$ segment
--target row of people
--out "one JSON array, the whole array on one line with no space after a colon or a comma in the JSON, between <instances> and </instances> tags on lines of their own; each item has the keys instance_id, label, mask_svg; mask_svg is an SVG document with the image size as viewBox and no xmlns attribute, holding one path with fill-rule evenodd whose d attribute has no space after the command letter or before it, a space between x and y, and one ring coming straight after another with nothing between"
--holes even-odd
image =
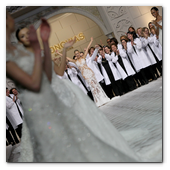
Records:
<instances>
[{"instance_id":1,"label":"row of people","mask_svg":"<svg viewBox=\"0 0 170 170\"><path fill-rule=\"evenodd\" d=\"M97 80L103 88L107 95L111 98L115 95L121 95L136 88L148 83L150 79L155 80L162 74L162 51L161 46L158 39L154 33L154 28L152 32L154 34L149 37L147 32L145 33L147 29L143 27L142 31L142 35L148 35L144 38L139 38L133 30L125 35L120 37L121 43L122 44L118 44L118 42L116 38L111 39L110 46L104 46L102 49L98 50L93 47L89 48L89 53L86 57L86 62L88 67L92 69L95 74ZM81 57L79 50L75 50L74 54L75 54L74 58L78 58ZM112 90L115 94L113 96ZM140 32L139 28L137 31Z\"/></svg>"}]
</instances>

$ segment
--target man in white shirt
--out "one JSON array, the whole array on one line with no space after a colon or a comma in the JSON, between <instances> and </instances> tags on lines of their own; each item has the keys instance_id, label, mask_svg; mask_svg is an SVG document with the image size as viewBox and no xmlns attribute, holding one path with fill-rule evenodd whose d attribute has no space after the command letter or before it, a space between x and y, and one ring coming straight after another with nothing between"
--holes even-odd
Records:
<instances>
[{"instance_id":1,"label":"man in white shirt","mask_svg":"<svg viewBox=\"0 0 170 170\"><path fill-rule=\"evenodd\" d=\"M6 96L6 111L7 117L9 120L11 124L16 131L19 137L21 138L21 134L23 119L23 111L20 100L19 101L17 94L18 96L18 92L16 88L15 90L11 90L11 92L14 91L15 95L13 94L9 94L7 91Z\"/></svg>"}]
</instances>

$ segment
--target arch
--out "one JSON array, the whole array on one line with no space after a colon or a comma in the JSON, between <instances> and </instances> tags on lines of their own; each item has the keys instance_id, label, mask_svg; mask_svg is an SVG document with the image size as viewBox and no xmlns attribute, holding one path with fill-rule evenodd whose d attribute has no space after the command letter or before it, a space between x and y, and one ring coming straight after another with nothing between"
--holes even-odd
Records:
<instances>
[{"instance_id":1,"label":"arch","mask_svg":"<svg viewBox=\"0 0 170 170\"><path fill-rule=\"evenodd\" d=\"M105 35L107 35L109 32L102 22L96 17L90 13L89 13L86 11L82 9L76 8L62 8L64 9L60 9L44 17L44 18L48 19L56 15L64 13L76 13L87 17L94 21L97 25L101 28ZM40 25L41 21L39 20L38 22L34 24L35 29L39 29L38 28Z\"/></svg>"}]
</instances>

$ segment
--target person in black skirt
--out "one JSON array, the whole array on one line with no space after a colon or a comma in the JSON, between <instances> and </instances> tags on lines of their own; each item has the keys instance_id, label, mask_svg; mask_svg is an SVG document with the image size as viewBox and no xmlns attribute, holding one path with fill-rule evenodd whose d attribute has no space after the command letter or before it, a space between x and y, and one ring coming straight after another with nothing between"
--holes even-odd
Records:
<instances>
[{"instance_id":1,"label":"person in black skirt","mask_svg":"<svg viewBox=\"0 0 170 170\"><path fill-rule=\"evenodd\" d=\"M117 48L117 45L116 44L112 44L111 47L111 52L114 52L116 58L118 58L118 60L117 61L122 68L122 72L123 70L127 76L123 81L124 89L125 87L126 92L131 91L135 89L136 89L136 85L132 77L132 75L136 74L135 73L133 69L132 69L130 65L127 65L128 64L129 64L127 60L125 58L126 62L122 58L124 54L126 57L126 53L121 50L121 54ZM129 66L130 68L131 69L126 68L126 66Z\"/></svg>"}]
</instances>

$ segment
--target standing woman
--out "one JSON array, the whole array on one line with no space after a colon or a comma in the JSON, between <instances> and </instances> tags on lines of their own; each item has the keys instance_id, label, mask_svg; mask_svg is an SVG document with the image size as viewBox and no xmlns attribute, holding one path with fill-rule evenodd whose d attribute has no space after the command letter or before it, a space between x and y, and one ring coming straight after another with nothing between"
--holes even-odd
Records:
<instances>
[{"instance_id":1,"label":"standing woman","mask_svg":"<svg viewBox=\"0 0 170 170\"><path fill-rule=\"evenodd\" d=\"M122 50L125 54L126 52L127 60L131 66L131 67L135 73L133 76L134 80L135 80L138 87L140 87L143 81L141 78L140 73L139 74L140 70L140 68L138 71L136 66L135 68L135 64L133 60L131 55L129 54L127 50L127 46L128 38L125 36L120 38L122 46Z\"/></svg>"},{"instance_id":2,"label":"standing woman","mask_svg":"<svg viewBox=\"0 0 170 170\"><path fill-rule=\"evenodd\" d=\"M95 102L98 107L110 101L106 94L98 82L93 71L88 67L85 60L88 53L89 48L93 40L91 37L91 40L83 56L81 58L80 56L80 52L77 50L75 50L75 55L77 58L77 60L72 59L67 57L68 61L74 62L78 67L82 74L82 75L87 82L90 87ZM95 49L98 53L99 47L97 44Z\"/></svg>"},{"instance_id":3,"label":"standing woman","mask_svg":"<svg viewBox=\"0 0 170 170\"><path fill-rule=\"evenodd\" d=\"M113 57L112 61L116 61L116 63L115 63L117 66L118 68L118 64L120 65L124 72L127 76L121 79L125 80L124 81L124 85L128 87L126 87L128 92L129 91L130 91L135 89L136 87L136 85L132 77L135 73L133 69L129 63L127 59L127 55L126 54L122 49L120 50L118 50L116 45L112 44L111 47L112 53L114 54Z\"/></svg>"},{"instance_id":4,"label":"standing woman","mask_svg":"<svg viewBox=\"0 0 170 170\"><path fill-rule=\"evenodd\" d=\"M136 34L135 34L132 32L128 32L127 34L129 41L127 44L127 49L128 53L130 53L138 71L140 70L141 75L146 85L147 83L148 85L148 80L146 76L146 73L145 72L147 67L150 66L150 62L147 57L145 53L142 49L142 43L139 38L137 38Z\"/></svg>"},{"instance_id":5,"label":"standing woman","mask_svg":"<svg viewBox=\"0 0 170 170\"><path fill-rule=\"evenodd\" d=\"M122 76L115 64L115 63L112 62L112 54L109 47L107 45L104 49L105 55L105 59L109 61L108 62L112 72L113 77L114 75L114 80L115 82L112 82L112 86L116 83L116 85L118 89L118 90L117 92L116 88L113 87L114 89L115 94L118 95L123 95L125 92L125 90L123 86L122 80ZM126 77L125 73L124 76Z\"/></svg>"},{"instance_id":6,"label":"standing woman","mask_svg":"<svg viewBox=\"0 0 170 170\"><path fill-rule=\"evenodd\" d=\"M151 22L153 23L151 24L154 24L156 28L156 34L159 38L159 40L162 46L162 16L160 16L159 11L157 7L152 7L151 9L151 13L153 16L153 17L157 18Z\"/></svg>"},{"instance_id":7,"label":"standing woman","mask_svg":"<svg viewBox=\"0 0 170 170\"><path fill-rule=\"evenodd\" d=\"M144 29L140 27L140 28L137 29L137 31L140 41L141 39L142 44L142 48L149 60L151 64L148 68L148 73L147 71L148 75L147 73L148 81L151 77L152 80L156 80L157 79L155 75L156 74L158 78L159 76L159 74L157 72L156 67L155 63L156 65L156 61L152 52L148 47L148 44L147 39L146 39L144 34L142 30ZM147 28L146 26L145 28Z\"/></svg>"},{"instance_id":8,"label":"standing woman","mask_svg":"<svg viewBox=\"0 0 170 170\"><path fill-rule=\"evenodd\" d=\"M149 31L147 27L145 27L142 29L142 33L144 37L143 40L143 42L142 42L145 47L145 48L150 59L152 65L152 69L153 69L157 76L158 78L159 76L159 75L157 71L157 69L159 70L160 74L162 74L162 70L160 65L159 60L154 50L153 48L152 50L151 44L155 42L154 41L155 38L158 39L154 36L150 36ZM159 43L158 41L157 44Z\"/></svg>"},{"instance_id":9,"label":"standing woman","mask_svg":"<svg viewBox=\"0 0 170 170\"><path fill-rule=\"evenodd\" d=\"M114 97L113 96L113 91L115 95L115 96L119 96L120 94L118 86L115 80L114 76L110 67L109 62L105 57L105 54L104 49L100 49L99 52L99 56L97 60L98 63L101 64L101 68L104 78L105 76L105 81L107 85L107 87L108 93L107 93L110 98Z\"/></svg>"},{"instance_id":10,"label":"standing woman","mask_svg":"<svg viewBox=\"0 0 170 170\"><path fill-rule=\"evenodd\" d=\"M150 31L150 36L154 36L153 35L151 32L151 28L154 28L155 30L155 27L153 23L151 22L149 22L148 25L148 27Z\"/></svg>"}]
</instances>

